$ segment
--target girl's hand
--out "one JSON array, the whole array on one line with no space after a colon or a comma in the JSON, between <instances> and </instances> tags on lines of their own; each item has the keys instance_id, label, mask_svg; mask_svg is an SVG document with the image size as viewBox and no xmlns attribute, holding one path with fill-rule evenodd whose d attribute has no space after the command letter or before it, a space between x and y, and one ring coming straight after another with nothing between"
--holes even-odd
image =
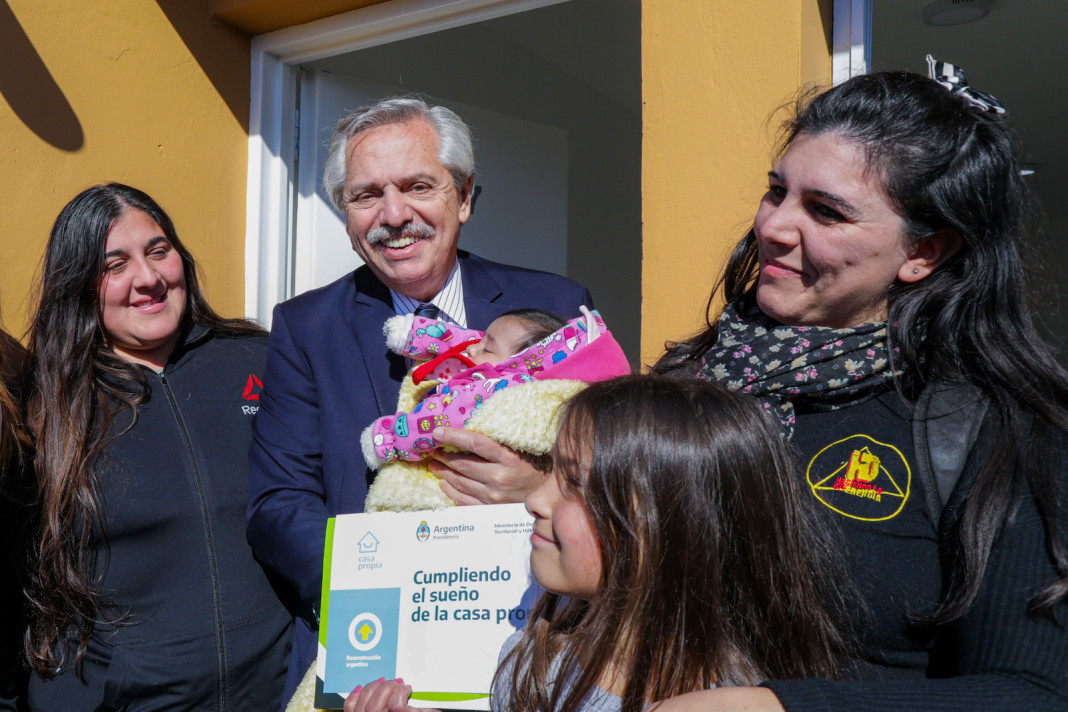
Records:
<instances>
[{"instance_id":1,"label":"girl's hand","mask_svg":"<svg viewBox=\"0 0 1068 712\"><path fill-rule=\"evenodd\" d=\"M458 505L512 503L523 502L527 494L541 484L546 476L510 449L483 435L462 429L441 427L434 430L434 440L456 446L466 452L450 453L439 449L434 451L428 465L433 473L442 478L441 488Z\"/></svg>"},{"instance_id":2,"label":"girl's hand","mask_svg":"<svg viewBox=\"0 0 1068 712\"><path fill-rule=\"evenodd\" d=\"M431 712L410 707L407 703L413 689L404 683L402 679L388 681L383 678L364 686L358 687L351 692L344 704L344 712Z\"/></svg>"},{"instance_id":3,"label":"girl's hand","mask_svg":"<svg viewBox=\"0 0 1068 712\"><path fill-rule=\"evenodd\" d=\"M773 692L767 688L755 687L725 687L690 693L656 703L649 707L651 712L785 712L783 707Z\"/></svg>"}]
</instances>

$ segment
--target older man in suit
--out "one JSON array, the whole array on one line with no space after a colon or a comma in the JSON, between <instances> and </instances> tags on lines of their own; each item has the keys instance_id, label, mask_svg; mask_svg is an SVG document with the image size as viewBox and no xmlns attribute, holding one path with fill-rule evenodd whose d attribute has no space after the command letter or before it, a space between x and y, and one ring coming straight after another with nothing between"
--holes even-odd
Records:
<instances>
[{"instance_id":1,"label":"older man in suit","mask_svg":"<svg viewBox=\"0 0 1068 712\"><path fill-rule=\"evenodd\" d=\"M268 360L250 454L248 539L259 558L294 587L300 601L293 604L297 623L288 693L314 659L326 521L335 514L361 511L373 472L365 467L358 435L374 418L394 412L406 362L386 348L381 325L391 315L416 311L438 315L461 326L484 330L495 317L514 308L539 307L567 317L577 316L580 304L592 305L588 290L563 277L490 262L456 249L461 225L471 216L474 162L469 130L452 111L412 98L393 98L356 111L338 123L324 173L324 190L344 216L353 247L366 264L338 281L285 302L275 309ZM454 431L445 438L476 454L445 456L448 466L438 465L445 479L444 490L458 502L520 501L540 476L511 452L474 433Z\"/></svg>"}]
</instances>

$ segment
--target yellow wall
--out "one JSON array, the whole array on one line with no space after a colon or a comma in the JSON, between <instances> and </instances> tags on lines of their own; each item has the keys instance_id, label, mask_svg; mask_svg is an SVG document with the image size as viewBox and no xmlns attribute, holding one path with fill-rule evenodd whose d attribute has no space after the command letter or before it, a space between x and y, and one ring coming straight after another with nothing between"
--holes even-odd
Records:
<instances>
[{"instance_id":1,"label":"yellow wall","mask_svg":"<svg viewBox=\"0 0 1068 712\"><path fill-rule=\"evenodd\" d=\"M99 181L121 180L146 190L162 203L204 268L209 297L223 314L240 315L243 306L249 59L249 37L210 17L212 11L239 16L255 5L272 29L282 21L264 0L6 0L0 4L0 161L0 188L6 200L0 215L0 306L5 329L20 336L28 322L29 292L51 223L62 206L80 190ZM773 134L763 124L771 111L794 94L801 83L829 80L830 0L691 0L642 0L643 102L643 258L642 361L653 362L667 339L684 337L702 326L706 296L732 243L747 229L763 186ZM376 0L337 0L354 7Z\"/></svg>"},{"instance_id":2,"label":"yellow wall","mask_svg":"<svg viewBox=\"0 0 1068 712\"><path fill-rule=\"evenodd\" d=\"M149 192L172 215L180 235L204 267L209 299L226 316L243 312L245 206L250 69L248 36L210 20L207 0L7 0L0 3L0 147L0 192L4 203L0 215L0 301L5 329L19 336L27 325L28 295L52 223L62 206L84 187L110 180L126 182Z\"/></svg>"},{"instance_id":3,"label":"yellow wall","mask_svg":"<svg viewBox=\"0 0 1068 712\"><path fill-rule=\"evenodd\" d=\"M764 186L776 130L765 122L771 111L796 95L799 86L811 82L828 83L830 76L829 48L830 6L829 0L690 0L643 0L642 9L643 157L642 181L643 251L642 362L651 365L662 352L665 340L684 338L703 327L706 299L730 249L748 229Z\"/></svg>"}]
</instances>

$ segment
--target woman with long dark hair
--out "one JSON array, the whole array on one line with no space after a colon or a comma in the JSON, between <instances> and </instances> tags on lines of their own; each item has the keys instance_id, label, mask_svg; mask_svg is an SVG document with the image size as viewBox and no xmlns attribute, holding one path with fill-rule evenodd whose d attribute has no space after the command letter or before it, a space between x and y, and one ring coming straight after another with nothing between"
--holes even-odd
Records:
<instances>
[{"instance_id":1,"label":"woman with long dark hair","mask_svg":"<svg viewBox=\"0 0 1068 712\"><path fill-rule=\"evenodd\" d=\"M1065 518L1068 377L1032 324L1022 255L1028 236L1029 196L1021 175L1018 143L995 99L968 87L960 70L929 58L931 77L895 71L863 75L799 102L750 231L737 246L708 304L727 304L700 335L670 347L654 371L721 382L756 396L777 415L800 458L800 476L838 524L835 542L848 554L859 600L838 614L861 630L862 654L853 681L808 680L766 683L765 687L706 692L671 700L663 710L745 708L775 710L1048 710L1068 708L1068 555Z\"/></svg>"},{"instance_id":2,"label":"woman with long dark hair","mask_svg":"<svg viewBox=\"0 0 1068 712\"><path fill-rule=\"evenodd\" d=\"M201 291L193 258L178 238L171 220L151 197L131 187L115 183L90 188L73 199L58 216L47 245L37 309L30 331L31 377L27 420L36 445L37 522L32 541L30 619L25 648L34 674L29 685L30 707L43 710L154 709L210 710L273 709L279 706L288 649L289 618L244 538L244 520L252 396L265 359L266 340L262 330L247 321L223 319L209 307Z\"/></svg>"}]
</instances>

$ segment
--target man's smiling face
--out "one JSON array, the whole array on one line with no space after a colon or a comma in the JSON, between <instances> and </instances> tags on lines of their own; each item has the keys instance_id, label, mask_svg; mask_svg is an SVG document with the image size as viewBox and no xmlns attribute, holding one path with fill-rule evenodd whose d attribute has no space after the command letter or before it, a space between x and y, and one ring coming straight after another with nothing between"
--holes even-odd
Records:
<instances>
[{"instance_id":1,"label":"man's smiling face","mask_svg":"<svg viewBox=\"0 0 1068 712\"><path fill-rule=\"evenodd\" d=\"M439 159L439 138L431 124L424 120L417 120L375 127L354 136L347 148L344 200L346 228L354 249L382 282L392 289L415 299L428 300L442 288L454 264L460 227L470 216L471 181L458 191L448 170Z\"/></svg>"}]
</instances>

